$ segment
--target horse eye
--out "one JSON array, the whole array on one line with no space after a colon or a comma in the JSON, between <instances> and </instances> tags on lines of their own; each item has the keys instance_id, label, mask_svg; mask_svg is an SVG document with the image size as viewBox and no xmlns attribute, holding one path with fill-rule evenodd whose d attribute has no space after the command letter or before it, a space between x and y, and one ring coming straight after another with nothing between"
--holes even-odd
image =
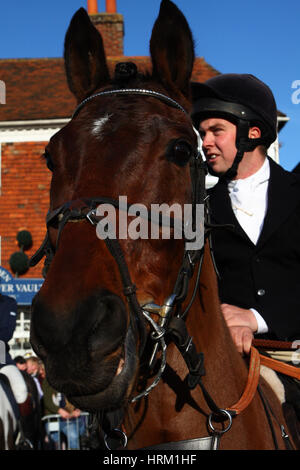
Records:
<instances>
[{"instance_id":1,"label":"horse eye","mask_svg":"<svg viewBox=\"0 0 300 470\"><path fill-rule=\"evenodd\" d=\"M54 165L52 160L51 157L50 153L46 150L45 151L42 157L46 160L46 163L48 168L52 173L54 169Z\"/></svg>"},{"instance_id":2,"label":"horse eye","mask_svg":"<svg viewBox=\"0 0 300 470\"><path fill-rule=\"evenodd\" d=\"M187 142L183 140L176 140L171 143L167 152L167 159L178 165L182 167L186 165L192 156L193 154L193 149L191 145Z\"/></svg>"}]
</instances>

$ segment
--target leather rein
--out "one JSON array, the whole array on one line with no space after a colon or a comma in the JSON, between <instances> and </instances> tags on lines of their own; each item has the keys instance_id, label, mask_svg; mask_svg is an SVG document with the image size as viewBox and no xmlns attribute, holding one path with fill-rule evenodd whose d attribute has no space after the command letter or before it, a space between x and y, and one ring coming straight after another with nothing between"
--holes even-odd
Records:
<instances>
[{"instance_id":1,"label":"leather rein","mask_svg":"<svg viewBox=\"0 0 300 470\"><path fill-rule=\"evenodd\" d=\"M259 378L260 357L256 349L252 347L249 368L248 381L243 394L239 401L229 408L223 409L219 408L205 388L201 377L205 375L203 352L197 353L192 337L188 334L185 323L185 318L194 300L199 283L201 269L204 253L204 246L197 250L190 251L185 248L183 259L172 294L168 297L162 306L154 304L140 305L136 295L136 286L132 283L128 267L118 239L105 238L105 242L108 249L117 263L123 286L123 292L128 301L130 317L130 327L141 342L140 355L142 354L146 340L146 329L145 322L148 322L152 330L151 337L154 342L153 350L149 363L150 371L155 366L157 352L161 349L161 363L158 373L150 386L130 401L134 402L147 395L159 382L166 364L166 347L165 335L169 335L184 358L189 371L187 378L187 382L190 389L200 386L211 413L208 418L209 437L172 443L173 448L184 449L185 445L179 442L185 442L189 445L196 440L197 449L207 448L212 449L218 449L220 437L231 428L233 417L241 413L251 402L257 390ZM45 269L48 269L58 247L61 234L67 223L87 220L93 225L97 225L100 219L97 215L97 207L102 204L110 204L120 210L124 210L115 199L105 197L83 198L73 201L69 201L48 213L46 219L47 233L41 246L30 260L30 266L34 266L45 256ZM201 152L201 143L199 133L193 128L197 135L198 145L193 154L190 164L193 200L193 207L197 204L203 204L205 209L205 238L209 238L210 230L217 227L211 225L209 219L208 200L205 188L206 167ZM96 97L122 95L139 95L155 98L176 109L188 115L187 111L176 101L160 93L146 89L126 89L122 88L100 92L92 95L79 104L74 113L73 118L90 101ZM115 440L117 433L121 446L125 447L127 443L126 435L118 427L123 420L114 416L111 421L106 427L105 431L106 435L105 440L107 448L111 449L109 439ZM192 296L186 308L182 312L182 305L188 294L190 281L193 276L197 263L198 267L196 281ZM57 239L55 249L51 244L49 234L50 226L58 229ZM221 430L215 426L214 422L223 423L229 421ZM159 314L159 321L155 322L152 318L151 314ZM162 227L163 223L160 218L158 224ZM171 217L169 223L172 228L173 221ZM163 448L162 444L155 449Z\"/></svg>"}]
</instances>

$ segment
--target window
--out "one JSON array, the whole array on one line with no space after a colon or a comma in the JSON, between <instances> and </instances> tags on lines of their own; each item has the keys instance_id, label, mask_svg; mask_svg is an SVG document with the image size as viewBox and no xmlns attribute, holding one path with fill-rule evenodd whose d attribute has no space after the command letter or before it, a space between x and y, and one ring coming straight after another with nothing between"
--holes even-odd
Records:
<instances>
[{"instance_id":1,"label":"window","mask_svg":"<svg viewBox=\"0 0 300 470\"><path fill-rule=\"evenodd\" d=\"M33 353L29 339L30 335L30 320L31 316L30 311L31 306L18 306L18 314L17 318L16 327L13 337L9 343L10 349L10 353L13 358L19 355L24 356L26 353L31 355Z\"/></svg>"}]
</instances>

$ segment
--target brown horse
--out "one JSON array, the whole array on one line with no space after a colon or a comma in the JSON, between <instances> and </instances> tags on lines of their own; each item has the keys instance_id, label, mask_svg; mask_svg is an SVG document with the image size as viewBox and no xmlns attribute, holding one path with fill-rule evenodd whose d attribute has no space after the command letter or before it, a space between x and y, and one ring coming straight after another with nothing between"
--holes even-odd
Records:
<instances>
[{"instance_id":1,"label":"brown horse","mask_svg":"<svg viewBox=\"0 0 300 470\"><path fill-rule=\"evenodd\" d=\"M243 395L248 379L248 365L235 348L220 312L216 277L208 243L196 250L186 251L183 238L175 236L174 217L166 217L171 226L170 237L164 237L163 222L158 220L160 238L122 236L100 239L99 228L110 230L109 217L104 217L113 207L117 216L115 231L118 235L124 228L120 220L136 223L118 202L119 196L126 196L129 204L138 203L149 209L152 204L183 205L204 203L203 192L202 167L199 161L198 140L189 115L191 109L190 82L194 58L192 34L184 17L171 1L163 0L150 42L153 72L147 76L139 74L132 63L118 64L114 77L110 78L101 37L82 8L74 15L65 39L65 61L68 83L79 104L70 122L52 138L45 151L48 166L53 172L45 242L35 257L35 263L45 254L49 268L44 284L34 300L32 310L31 339L35 351L45 362L47 376L53 387L61 391L80 409L100 412L107 443L112 448L112 437L120 437L121 444L132 450L164 444L162 448L176 449L215 448L221 435L221 449L265 449L284 448L279 424L283 423L279 402L266 386L261 385L262 395L257 394L256 387L240 414L228 409ZM146 225L154 223L151 215Z\"/></svg>"}]
</instances>

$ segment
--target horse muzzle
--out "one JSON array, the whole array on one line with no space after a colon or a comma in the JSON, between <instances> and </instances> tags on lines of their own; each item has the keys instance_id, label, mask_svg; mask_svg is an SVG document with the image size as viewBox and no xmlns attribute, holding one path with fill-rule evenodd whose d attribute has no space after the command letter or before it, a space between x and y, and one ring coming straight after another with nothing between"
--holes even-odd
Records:
<instances>
[{"instance_id":1,"label":"horse muzzle","mask_svg":"<svg viewBox=\"0 0 300 470\"><path fill-rule=\"evenodd\" d=\"M138 368L138 357L136 353L136 341L131 327L129 327L125 340L124 351L124 358L121 359L110 383L106 388L93 394L81 395L68 395L69 401L77 407L84 410L92 412L107 409L119 408L123 404L129 401L133 386L135 382L135 378Z\"/></svg>"},{"instance_id":2,"label":"horse muzzle","mask_svg":"<svg viewBox=\"0 0 300 470\"><path fill-rule=\"evenodd\" d=\"M99 402L111 401L114 396L118 400L123 399L126 395L128 384L136 372L138 359L136 359L139 340L135 326L132 322L124 304L120 297L107 291L101 291L70 311L50 311L46 307L47 303L41 292L34 300L33 305L31 328L31 343L36 353L44 361L48 380L55 389L64 393L69 397L76 397L74 401L86 404L97 402L99 407Z\"/></svg>"}]
</instances>

